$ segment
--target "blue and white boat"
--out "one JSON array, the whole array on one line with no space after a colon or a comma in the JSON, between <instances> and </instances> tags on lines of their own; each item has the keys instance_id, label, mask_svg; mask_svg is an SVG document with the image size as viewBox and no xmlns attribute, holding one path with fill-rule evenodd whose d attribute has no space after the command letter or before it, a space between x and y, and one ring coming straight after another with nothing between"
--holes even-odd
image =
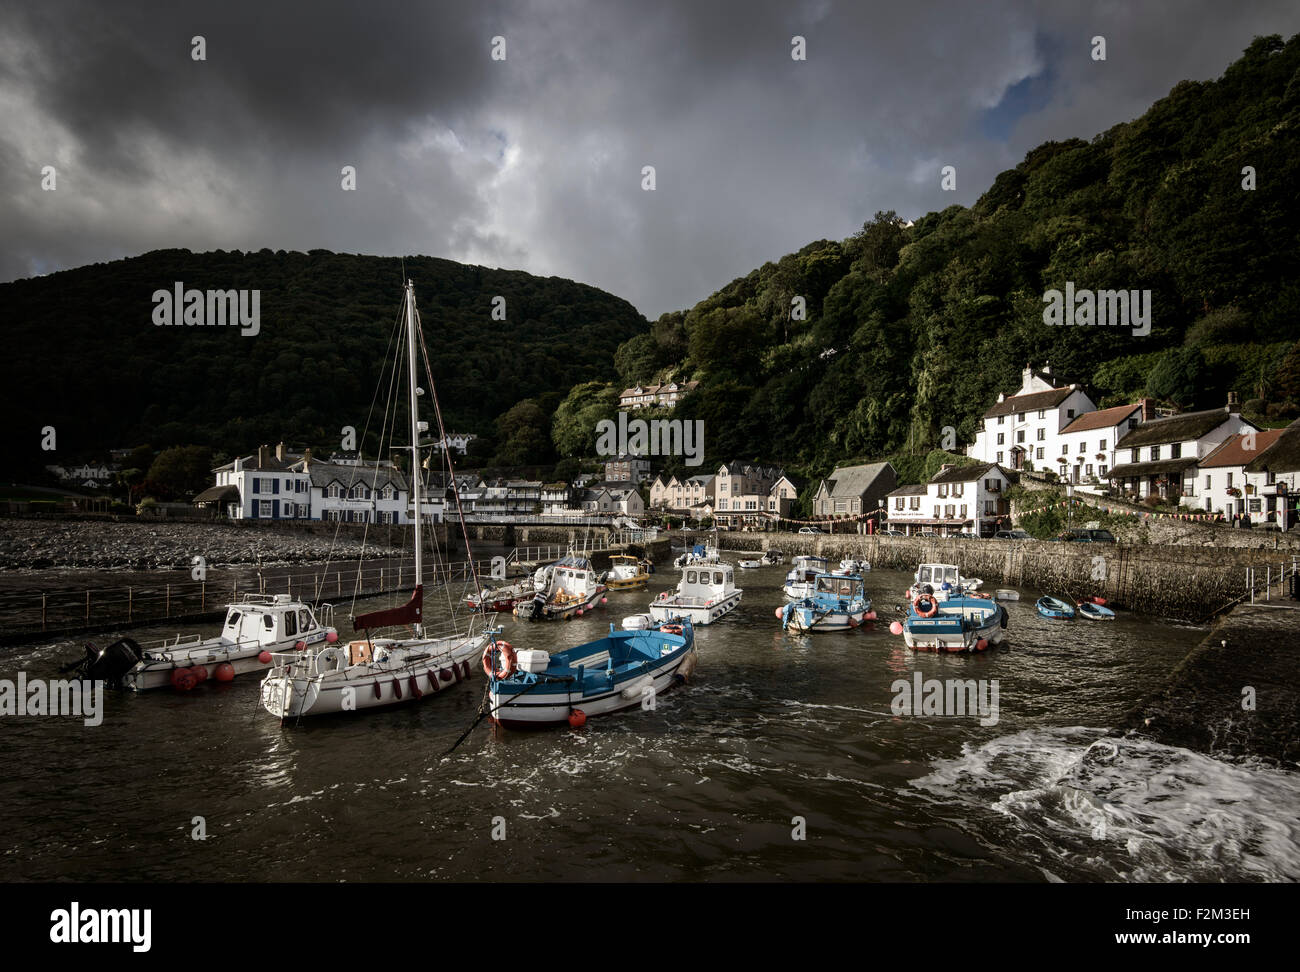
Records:
<instances>
[{"instance_id":1,"label":"blue and white boat","mask_svg":"<svg viewBox=\"0 0 1300 972\"><path fill-rule=\"evenodd\" d=\"M1043 596L1038 599L1036 606L1038 613L1045 618L1056 619L1073 619L1076 615L1076 608L1066 601L1061 599L1049 596Z\"/></svg>"},{"instance_id":2,"label":"blue and white boat","mask_svg":"<svg viewBox=\"0 0 1300 972\"><path fill-rule=\"evenodd\" d=\"M981 579L964 577L956 564L924 563L919 565L914 577L914 583L905 594L910 602L921 594L932 595L941 601L953 597L966 597L976 592L983 583Z\"/></svg>"},{"instance_id":3,"label":"blue and white boat","mask_svg":"<svg viewBox=\"0 0 1300 972\"><path fill-rule=\"evenodd\" d=\"M787 574L782 590L787 599L796 600L811 596L815 591L815 582L818 575L827 571L828 558L812 555L799 555L794 558L791 570Z\"/></svg>"},{"instance_id":4,"label":"blue and white boat","mask_svg":"<svg viewBox=\"0 0 1300 972\"><path fill-rule=\"evenodd\" d=\"M1107 607L1090 602L1085 601L1079 603L1077 609L1079 616L1092 620L1112 620L1116 617L1114 611Z\"/></svg>"},{"instance_id":5,"label":"blue and white boat","mask_svg":"<svg viewBox=\"0 0 1300 972\"><path fill-rule=\"evenodd\" d=\"M947 652L970 652L981 651L1005 641L1008 616L1005 607L986 597L962 596L941 599L932 594L921 594L914 600L902 625L905 642L909 648Z\"/></svg>"},{"instance_id":6,"label":"blue and white boat","mask_svg":"<svg viewBox=\"0 0 1300 972\"><path fill-rule=\"evenodd\" d=\"M490 719L507 727L529 727L564 724L581 725L587 718L636 707L653 707L653 698L690 676L696 661L693 628L689 618L647 630L615 630L612 624L608 636L561 652L523 651L516 655L506 642L495 642L483 652L483 667L489 671Z\"/></svg>"},{"instance_id":7,"label":"blue and white boat","mask_svg":"<svg viewBox=\"0 0 1300 972\"><path fill-rule=\"evenodd\" d=\"M818 573L813 581L813 594L799 600L790 602L776 609L776 615L785 629L791 627L801 631L842 631L858 627L866 620L875 620L860 574L836 573Z\"/></svg>"}]
</instances>

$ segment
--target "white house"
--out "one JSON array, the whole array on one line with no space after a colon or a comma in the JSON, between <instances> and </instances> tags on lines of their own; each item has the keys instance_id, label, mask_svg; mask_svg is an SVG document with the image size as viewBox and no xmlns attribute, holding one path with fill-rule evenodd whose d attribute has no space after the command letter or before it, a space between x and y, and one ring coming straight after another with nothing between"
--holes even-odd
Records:
<instances>
[{"instance_id":1,"label":"white house","mask_svg":"<svg viewBox=\"0 0 1300 972\"><path fill-rule=\"evenodd\" d=\"M1114 452L1117 441L1145 420L1153 420L1156 416L1152 400L1146 399L1138 403L1085 412L1074 418L1058 435L1059 449L1045 466L1057 473L1060 481L1078 485L1081 491L1099 493L1108 482L1107 475L1114 462ZM1036 463L1036 468L1042 470L1044 466Z\"/></svg>"},{"instance_id":2,"label":"white house","mask_svg":"<svg viewBox=\"0 0 1300 972\"><path fill-rule=\"evenodd\" d=\"M1202 458L1185 475L1181 505L1207 512L1221 512L1228 517L1244 514L1251 514L1252 521L1263 518L1260 514L1277 513L1277 492L1275 488L1265 495L1264 488L1276 485L1276 476L1266 472L1249 475L1246 467L1277 442L1284 430L1277 429L1230 435Z\"/></svg>"},{"instance_id":3,"label":"white house","mask_svg":"<svg viewBox=\"0 0 1300 972\"><path fill-rule=\"evenodd\" d=\"M679 479L676 475L665 477L661 474L655 478L650 488L651 507L683 512L697 506L707 505L712 509L716 486L716 476L712 474L691 476Z\"/></svg>"},{"instance_id":4,"label":"white house","mask_svg":"<svg viewBox=\"0 0 1300 972\"><path fill-rule=\"evenodd\" d=\"M1096 406L1078 384L1059 387L1054 383L1049 368L1045 366L1040 372L1026 366L1022 374L1022 386L1012 397L999 394L998 401L983 415L983 425L966 454L984 463L995 463L1014 470L1030 467L1039 470L1053 468L1053 461L1062 454L1060 436L1063 430L1080 415L1096 410Z\"/></svg>"},{"instance_id":5,"label":"white house","mask_svg":"<svg viewBox=\"0 0 1300 972\"><path fill-rule=\"evenodd\" d=\"M1155 493L1165 499L1183 497L1180 502L1198 499L1195 466L1230 435L1259 429L1237 413L1235 401L1231 399L1225 408L1186 413L1142 422L1120 438L1115 447L1115 462L1107 476L1119 489L1141 498ZM1199 501L1189 505L1202 506Z\"/></svg>"},{"instance_id":6,"label":"white house","mask_svg":"<svg viewBox=\"0 0 1300 972\"><path fill-rule=\"evenodd\" d=\"M645 505L635 485L631 483L602 483L584 491L581 502L583 511L590 513L624 514L632 516L641 516L645 510Z\"/></svg>"},{"instance_id":7,"label":"white house","mask_svg":"<svg viewBox=\"0 0 1300 972\"><path fill-rule=\"evenodd\" d=\"M257 454L238 458L214 469L215 485L194 498L194 504L218 503L232 519L312 519L310 478L305 472L291 468L283 459L283 445L273 452L268 445L259 446Z\"/></svg>"},{"instance_id":8,"label":"white house","mask_svg":"<svg viewBox=\"0 0 1300 972\"><path fill-rule=\"evenodd\" d=\"M1253 522L1275 520L1283 530L1292 529L1300 520L1296 499L1300 496L1300 419L1280 431L1272 444L1249 460L1245 468L1248 486L1254 486L1254 492L1247 495L1247 511ZM1258 511L1253 509L1255 499L1262 505Z\"/></svg>"},{"instance_id":9,"label":"white house","mask_svg":"<svg viewBox=\"0 0 1300 972\"><path fill-rule=\"evenodd\" d=\"M354 463L342 464L315 461L308 457L294 464L294 469L309 478L311 519L357 523L405 523L410 521L412 504L407 482L402 471L390 463L367 463L359 459ZM439 497L431 496L421 505L426 515L432 515Z\"/></svg>"},{"instance_id":10,"label":"white house","mask_svg":"<svg viewBox=\"0 0 1300 972\"><path fill-rule=\"evenodd\" d=\"M1005 497L1007 488L1015 481L1015 473L995 464L978 463L962 466L946 465L924 486L903 486L887 495L888 525L891 529L900 529L909 535L930 532L943 536L963 534L978 536L989 535L1009 519L1009 504Z\"/></svg>"}]
</instances>

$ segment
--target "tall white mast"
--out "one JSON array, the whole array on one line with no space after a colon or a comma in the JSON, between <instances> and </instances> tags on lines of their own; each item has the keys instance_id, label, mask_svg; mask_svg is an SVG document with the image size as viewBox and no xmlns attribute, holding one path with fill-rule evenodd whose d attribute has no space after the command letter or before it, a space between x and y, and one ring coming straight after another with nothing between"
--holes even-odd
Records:
<instances>
[{"instance_id":1,"label":"tall white mast","mask_svg":"<svg viewBox=\"0 0 1300 972\"><path fill-rule=\"evenodd\" d=\"M421 474L419 443L420 430L419 426L416 363L416 322L413 283L408 280L406 286L406 304L408 352L412 464L412 493L414 508L414 557L416 585L423 583L422 559L422 517L420 484ZM422 626L417 624L416 631L418 636Z\"/></svg>"}]
</instances>

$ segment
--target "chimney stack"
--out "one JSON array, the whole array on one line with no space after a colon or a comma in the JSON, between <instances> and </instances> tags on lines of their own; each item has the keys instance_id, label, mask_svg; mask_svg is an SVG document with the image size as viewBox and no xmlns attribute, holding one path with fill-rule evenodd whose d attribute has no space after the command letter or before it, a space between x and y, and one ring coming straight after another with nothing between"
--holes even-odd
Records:
<instances>
[{"instance_id":1,"label":"chimney stack","mask_svg":"<svg viewBox=\"0 0 1300 972\"><path fill-rule=\"evenodd\" d=\"M275 451L275 456L278 461L284 462L286 454L285 442L281 441L277 445Z\"/></svg>"},{"instance_id":2,"label":"chimney stack","mask_svg":"<svg viewBox=\"0 0 1300 972\"><path fill-rule=\"evenodd\" d=\"M1141 410L1141 421L1145 422L1154 420L1156 417L1154 402L1153 398L1143 398L1140 400Z\"/></svg>"},{"instance_id":3,"label":"chimney stack","mask_svg":"<svg viewBox=\"0 0 1300 972\"><path fill-rule=\"evenodd\" d=\"M258 460L259 468L266 468L270 466L271 449L265 444L259 446L258 453Z\"/></svg>"},{"instance_id":4,"label":"chimney stack","mask_svg":"<svg viewBox=\"0 0 1300 972\"><path fill-rule=\"evenodd\" d=\"M309 464L311 460L312 456L312 452L310 447L306 447L304 451L303 459L305 464Z\"/></svg>"}]
</instances>

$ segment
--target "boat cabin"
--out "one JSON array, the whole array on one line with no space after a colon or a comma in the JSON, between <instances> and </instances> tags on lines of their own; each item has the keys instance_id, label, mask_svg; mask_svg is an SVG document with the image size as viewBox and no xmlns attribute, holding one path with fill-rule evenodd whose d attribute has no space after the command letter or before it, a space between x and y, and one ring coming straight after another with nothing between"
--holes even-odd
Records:
<instances>
[{"instance_id":1,"label":"boat cabin","mask_svg":"<svg viewBox=\"0 0 1300 972\"><path fill-rule=\"evenodd\" d=\"M721 595L733 592L735 588L733 567L727 564L689 566L682 569L682 578L678 586L676 603L689 605L695 603L702 605L713 602Z\"/></svg>"},{"instance_id":2,"label":"boat cabin","mask_svg":"<svg viewBox=\"0 0 1300 972\"><path fill-rule=\"evenodd\" d=\"M948 584L950 589L956 589L961 585L962 581L959 568L955 565L943 564L921 564L918 568L915 577L916 586L929 585L936 590L941 589L944 583Z\"/></svg>"},{"instance_id":3,"label":"boat cabin","mask_svg":"<svg viewBox=\"0 0 1300 972\"><path fill-rule=\"evenodd\" d=\"M855 598L865 598L865 589L861 577L857 575L828 573L819 573L815 579L814 594L840 598L844 597Z\"/></svg>"},{"instance_id":4,"label":"boat cabin","mask_svg":"<svg viewBox=\"0 0 1300 972\"><path fill-rule=\"evenodd\" d=\"M223 641L246 644L250 643L269 644L282 642L317 631L320 627L310 607L303 603L291 600L289 595L262 596L253 595L236 604L229 605L221 636Z\"/></svg>"},{"instance_id":5,"label":"boat cabin","mask_svg":"<svg viewBox=\"0 0 1300 972\"><path fill-rule=\"evenodd\" d=\"M550 580L550 589L552 594L565 593L569 595L584 595L590 593L596 583L596 576L588 559L584 557L567 557L555 562Z\"/></svg>"}]
</instances>

